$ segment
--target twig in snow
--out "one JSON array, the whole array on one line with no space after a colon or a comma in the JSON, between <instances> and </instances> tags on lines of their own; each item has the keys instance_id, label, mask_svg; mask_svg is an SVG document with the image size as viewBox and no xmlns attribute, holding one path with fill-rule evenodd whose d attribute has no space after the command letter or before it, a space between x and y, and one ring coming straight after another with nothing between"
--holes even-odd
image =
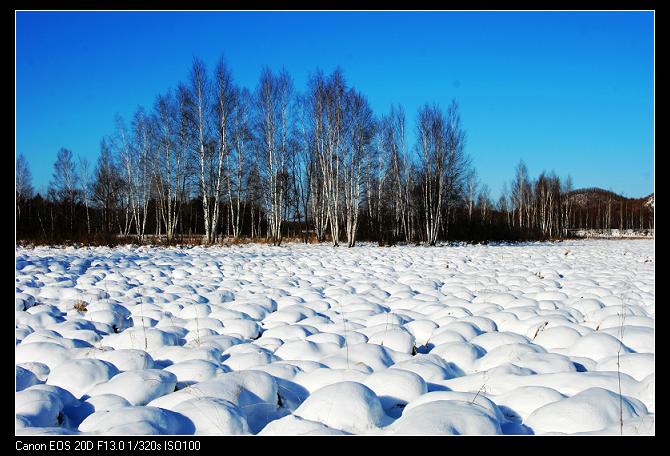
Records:
<instances>
[{"instance_id":1,"label":"twig in snow","mask_svg":"<svg viewBox=\"0 0 670 456\"><path fill-rule=\"evenodd\" d=\"M143 310L143 300L141 294L140 297L140 301L141 319L143 331L144 341L144 350L147 351L148 347L148 341L146 332L146 328L144 319Z\"/></svg>"},{"instance_id":2,"label":"twig in snow","mask_svg":"<svg viewBox=\"0 0 670 456\"><path fill-rule=\"evenodd\" d=\"M541 331L543 331L546 326L547 326L549 322L547 321L546 321L540 326L539 326L534 335L532 339L534 340L538 335Z\"/></svg>"},{"instance_id":3,"label":"twig in snow","mask_svg":"<svg viewBox=\"0 0 670 456\"><path fill-rule=\"evenodd\" d=\"M484 381L479 389L471 402L469 403L474 404L475 404L475 402L478 397L481 393L482 391L486 392L485 385L488 380L486 375L484 375Z\"/></svg>"}]
</instances>

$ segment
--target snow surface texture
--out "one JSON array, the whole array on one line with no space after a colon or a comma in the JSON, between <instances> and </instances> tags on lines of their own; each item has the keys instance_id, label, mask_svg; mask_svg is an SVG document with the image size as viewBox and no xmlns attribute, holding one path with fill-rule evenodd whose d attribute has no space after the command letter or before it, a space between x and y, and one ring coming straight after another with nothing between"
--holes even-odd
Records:
<instances>
[{"instance_id":1,"label":"snow surface texture","mask_svg":"<svg viewBox=\"0 0 670 456\"><path fill-rule=\"evenodd\" d=\"M655 306L654 241L642 240L609 240L511 245L382 248L364 245L352 249L293 244L279 248L257 245L203 248L16 248L16 370L16 434L234 434L238 435L449 434L654 434L654 341Z\"/></svg>"}]
</instances>

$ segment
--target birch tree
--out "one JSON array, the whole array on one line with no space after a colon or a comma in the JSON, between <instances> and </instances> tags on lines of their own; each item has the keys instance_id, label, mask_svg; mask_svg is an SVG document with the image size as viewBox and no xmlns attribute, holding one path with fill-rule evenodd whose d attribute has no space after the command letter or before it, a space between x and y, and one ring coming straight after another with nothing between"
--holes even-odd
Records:
<instances>
[{"instance_id":1,"label":"birch tree","mask_svg":"<svg viewBox=\"0 0 670 456\"><path fill-rule=\"evenodd\" d=\"M112 226L114 214L118 202L119 194L123 185L123 180L120 175L117 165L114 160L111 149L107 140L103 139L100 145L100 152L95 171L95 177L93 185L93 200L102 211L102 229L105 234L110 235Z\"/></svg>"},{"instance_id":2,"label":"birch tree","mask_svg":"<svg viewBox=\"0 0 670 456\"><path fill-rule=\"evenodd\" d=\"M115 120L116 124L116 132L115 145L118 152L118 159L124 174L125 184L123 188L123 194L125 214L124 227L121 233L123 236L127 236L131 228L132 223L136 220L137 212L135 193L136 179L135 173L137 166L135 155L124 120L118 115Z\"/></svg>"},{"instance_id":3,"label":"birch tree","mask_svg":"<svg viewBox=\"0 0 670 456\"><path fill-rule=\"evenodd\" d=\"M458 204L462 197L465 185L465 178L471 171L471 165L469 157L465 152L465 132L462 127L458 104L454 99L447 109L446 120L446 135L445 142L446 164L445 168L446 174L444 178L444 188L445 192L444 203L445 217L443 217L443 226L444 238L448 240L448 235L449 223L452 217L454 209Z\"/></svg>"},{"instance_id":4,"label":"birch tree","mask_svg":"<svg viewBox=\"0 0 670 456\"><path fill-rule=\"evenodd\" d=\"M74 216L74 211L78 190L78 180L76 166L72 151L62 147L58 152L56 161L54 164L54 169L51 184L57 196L67 209L68 219L71 233L73 232Z\"/></svg>"},{"instance_id":5,"label":"birch tree","mask_svg":"<svg viewBox=\"0 0 670 456\"><path fill-rule=\"evenodd\" d=\"M466 178L470 169L469 159L464 152L465 134L461 127L457 104L454 100L450 105L445 116L436 105L430 106L426 105L419 111L418 120L418 134L422 161L424 222L427 241L430 245L435 245L441 228L446 239L448 235L448 228L453 209L462 197Z\"/></svg>"},{"instance_id":6,"label":"birch tree","mask_svg":"<svg viewBox=\"0 0 670 456\"><path fill-rule=\"evenodd\" d=\"M142 242L145 234L151 188L151 161L153 145L153 139L149 120L143 108L138 108L133 117L132 128L132 140L134 144L133 149L135 153L134 158L134 162L136 166L134 186L134 210L136 233L138 240Z\"/></svg>"},{"instance_id":7,"label":"birch tree","mask_svg":"<svg viewBox=\"0 0 670 456\"><path fill-rule=\"evenodd\" d=\"M23 154L19 154L16 160L15 189L16 195L16 211L17 221L21 216L21 210L26 201L32 198L33 194L32 177L28 162Z\"/></svg>"},{"instance_id":8,"label":"birch tree","mask_svg":"<svg viewBox=\"0 0 670 456\"><path fill-rule=\"evenodd\" d=\"M306 161L310 206L314 224L315 234L318 242L324 242L329 221L330 207L329 196L326 192L325 179L331 177L332 171L329 167L327 170L322 169L322 165L327 162L327 153L325 149L327 141L326 132L326 105L328 101L326 95L326 80L321 72L317 71L310 79L308 83L308 92L303 104L305 112L302 125L307 157Z\"/></svg>"},{"instance_id":9,"label":"birch tree","mask_svg":"<svg viewBox=\"0 0 670 456\"><path fill-rule=\"evenodd\" d=\"M212 88L209 82L205 65L201 59L194 58L190 75L190 95L194 104L195 136L195 143L199 166L199 188L202 201L205 242L210 243L214 242L218 224L219 204L224 157L227 150L227 122L230 111L229 99L230 91L230 77L222 62L218 66L214 86L216 100L212 107ZM213 139L211 129L215 129L218 141ZM216 113L215 126L211 123L214 111Z\"/></svg>"},{"instance_id":10,"label":"birch tree","mask_svg":"<svg viewBox=\"0 0 670 456\"><path fill-rule=\"evenodd\" d=\"M381 124L382 134L382 145L387 164L386 168L387 178L390 187L395 225L394 226L394 237L403 237L405 241L409 240L410 226L410 217L409 210L410 202L409 193L412 185L411 178L411 163L405 141L405 116L403 108L392 106L389 115L382 118Z\"/></svg>"},{"instance_id":11,"label":"birch tree","mask_svg":"<svg viewBox=\"0 0 670 456\"><path fill-rule=\"evenodd\" d=\"M564 227L563 234L567 236L567 229L571 227L572 209L572 203L573 199L571 194L573 190L572 177L568 175L562 186L561 192L562 196L562 200L563 224Z\"/></svg>"},{"instance_id":12,"label":"birch tree","mask_svg":"<svg viewBox=\"0 0 670 456\"><path fill-rule=\"evenodd\" d=\"M341 70L337 69L331 75L325 83L321 74L317 74L316 79L312 85L315 91L314 98L315 137L317 148L317 154L323 179L323 188L327 211L328 220L333 246L339 246L339 238L340 207L341 199L340 193L341 165L341 156L343 144L343 129L346 89L346 84Z\"/></svg>"},{"instance_id":13,"label":"birch tree","mask_svg":"<svg viewBox=\"0 0 670 456\"><path fill-rule=\"evenodd\" d=\"M289 107L293 91L292 79L284 69L275 76L269 68L265 68L262 72L256 94L256 102L260 136L262 143L264 176L266 185L265 199L268 210L268 233L274 245L279 246L282 240L282 221L285 210L288 176L287 169L289 148L290 118Z\"/></svg>"},{"instance_id":14,"label":"birch tree","mask_svg":"<svg viewBox=\"0 0 670 456\"><path fill-rule=\"evenodd\" d=\"M232 145L230 153L226 154L226 174L229 208L232 220L233 237L238 238L241 231L241 216L245 186L245 174L249 151L249 145L252 141L249 120L249 110L251 102L251 96L246 88L235 92L236 101L232 117Z\"/></svg>"},{"instance_id":15,"label":"birch tree","mask_svg":"<svg viewBox=\"0 0 670 456\"><path fill-rule=\"evenodd\" d=\"M216 118L217 143L216 152L208 166L210 172L208 186L213 204L211 216L208 218L211 224L209 243L213 243L218 232L220 203L223 189L224 163L228 158L231 147L230 130L231 120L235 107L237 95L237 91L233 84L232 76L224 60L220 57L215 70L215 102L214 111Z\"/></svg>"},{"instance_id":16,"label":"birch tree","mask_svg":"<svg viewBox=\"0 0 670 456\"><path fill-rule=\"evenodd\" d=\"M91 234L90 212L91 190L91 174L89 162L87 158L80 155L78 157L80 183L81 187L81 195L85 206L86 218L87 234Z\"/></svg>"},{"instance_id":17,"label":"birch tree","mask_svg":"<svg viewBox=\"0 0 670 456\"><path fill-rule=\"evenodd\" d=\"M183 87L179 87L177 98L171 91L166 95L158 97L155 104L154 131L156 142L156 147L154 147L152 172L156 189L158 203L157 208L164 226L166 239L169 243L174 238L180 207L180 199L183 195L186 182L186 162L188 146L189 127L188 120L188 95Z\"/></svg>"},{"instance_id":18,"label":"birch tree","mask_svg":"<svg viewBox=\"0 0 670 456\"><path fill-rule=\"evenodd\" d=\"M309 97L304 95L298 95L296 98L296 104L298 112L298 130L300 142L294 161L296 169L294 172L294 178L299 180L297 186L298 198L300 202L305 219L304 223L305 235L305 242L309 241L309 222L310 208L312 208L312 216L314 224L316 237L320 243L323 239L323 232L326 228L320 229L323 225L317 222L317 218L323 217L323 212L319 213L317 207L312 207L313 200L312 197L314 193L318 196L319 192L315 182L318 178L319 170L314 168L314 164L317 163L314 159L314 152L315 148L313 139L308 129L310 104L309 103Z\"/></svg>"},{"instance_id":19,"label":"birch tree","mask_svg":"<svg viewBox=\"0 0 670 456\"><path fill-rule=\"evenodd\" d=\"M430 245L436 245L442 214L442 205L444 194L444 184L446 164L445 138L446 122L443 115L437 106L426 105L418 112L418 135L421 153L423 184L422 188L424 217L426 241Z\"/></svg>"},{"instance_id":20,"label":"birch tree","mask_svg":"<svg viewBox=\"0 0 670 456\"><path fill-rule=\"evenodd\" d=\"M527 205L529 189L530 185L529 181L527 168L522 159L517 166L515 179L512 185L512 192L513 210L516 211L518 219L518 225L521 230L524 226L523 219L524 221L524 208L527 212Z\"/></svg>"},{"instance_id":21,"label":"birch tree","mask_svg":"<svg viewBox=\"0 0 670 456\"><path fill-rule=\"evenodd\" d=\"M477 206L480 211L481 221L482 225L487 223L487 217L492 206L490 195L490 190L488 184L483 184L478 194L477 199Z\"/></svg>"},{"instance_id":22,"label":"birch tree","mask_svg":"<svg viewBox=\"0 0 670 456\"><path fill-rule=\"evenodd\" d=\"M468 214L468 219L471 223L472 217L473 209L475 205L475 200L477 192L478 182L477 176L474 170L468 174L466 181L467 202Z\"/></svg>"},{"instance_id":23,"label":"birch tree","mask_svg":"<svg viewBox=\"0 0 670 456\"><path fill-rule=\"evenodd\" d=\"M362 168L368 154L374 133L374 121L372 111L366 99L354 89L350 89L347 95L347 104L346 109L349 140L343 152L343 171L345 218L345 225L348 247L354 247L358 225L358 220L361 192Z\"/></svg>"},{"instance_id":24,"label":"birch tree","mask_svg":"<svg viewBox=\"0 0 670 456\"><path fill-rule=\"evenodd\" d=\"M365 195L365 199L369 223L369 230L376 233L378 243L381 245L382 241L383 195L383 189L385 185L386 174L386 170L383 147L383 123L378 123L371 153L368 156L366 162L366 169L364 181Z\"/></svg>"}]
</instances>

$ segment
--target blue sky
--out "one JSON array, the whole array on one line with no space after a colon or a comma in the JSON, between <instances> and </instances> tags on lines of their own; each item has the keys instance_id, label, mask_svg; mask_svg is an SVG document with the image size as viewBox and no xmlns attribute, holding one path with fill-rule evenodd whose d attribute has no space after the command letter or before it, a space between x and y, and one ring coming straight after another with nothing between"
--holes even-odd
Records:
<instances>
[{"instance_id":1,"label":"blue sky","mask_svg":"<svg viewBox=\"0 0 670 456\"><path fill-rule=\"evenodd\" d=\"M482 182L488 183L494 196L513 176L515 165L523 158L533 177L545 170L572 176L576 187L597 186L637 197L653 192L654 158L654 18L652 12L178 12L17 12L16 21L16 152L28 157L36 189L47 187L58 148L66 147L95 161L102 136L112 133L117 112L128 120L138 105L151 106L156 96L186 79L193 55L201 56L211 68L222 53L239 84L253 89L264 64L276 70L284 66L293 77L297 88L303 91L308 75L318 67L326 71L342 66L348 82L367 96L377 116L387 112L392 102L405 106L413 142L416 111L424 102L436 102L445 108L453 97L458 100L467 137L467 148Z\"/></svg>"}]
</instances>

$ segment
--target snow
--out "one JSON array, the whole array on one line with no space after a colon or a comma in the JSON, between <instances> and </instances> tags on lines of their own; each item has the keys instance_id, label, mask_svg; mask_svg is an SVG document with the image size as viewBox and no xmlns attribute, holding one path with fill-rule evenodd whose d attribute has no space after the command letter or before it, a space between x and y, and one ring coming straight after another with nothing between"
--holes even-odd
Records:
<instances>
[{"instance_id":1,"label":"snow","mask_svg":"<svg viewBox=\"0 0 670 456\"><path fill-rule=\"evenodd\" d=\"M191 422L184 417L174 412L153 407L138 407L130 406L104 411L97 411L88 416L79 426L79 431L105 435L145 435L180 434L182 430L187 429Z\"/></svg>"},{"instance_id":2,"label":"snow","mask_svg":"<svg viewBox=\"0 0 670 456\"><path fill-rule=\"evenodd\" d=\"M174 410L189 419L193 424L193 435L246 435L250 434L248 425L245 417L241 415L238 408L233 404L221 399L203 397L187 400L177 405Z\"/></svg>"},{"instance_id":3,"label":"snow","mask_svg":"<svg viewBox=\"0 0 670 456\"><path fill-rule=\"evenodd\" d=\"M344 431L331 428L322 423L304 419L295 415L287 415L287 416L271 422L257 434L260 435L350 435L350 433Z\"/></svg>"},{"instance_id":4,"label":"snow","mask_svg":"<svg viewBox=\"0 0 670 456\"><path fill-rule=\"evenodd\" d=\"M335 383L316 390L306 399L294 413L297 416L309 420L322 423L329 427L356 434L376 430L382 427L390 421L384 412L380 401L376 394L371 389L360 383L349 381Z\"/></svg>"},{"instance_id":5,"label":"snow","mask_svg":"<svg viewBox=\"0 0 670 456\"><path fill-rule=\"evenodd\" d=\"M177 376L168 370L149 369L126 371L118 374L106 382L95 386L90 392L90 396L94 396L104 394L115 394L125 399L131 404L137 406L146 405L154 399L174 391L177 381Z\"/></svg>"},{"instance_id":6,"label":"snow","mask_svg":"<svg viewBox=\"0 0 670 456\"><path fill-rule=\"evenodd\" d=\"M373 373L364 379L364 384L371 389L379 398L383 408L387 414L396 418L401 414L403 409L407 403L427 393L427 385L422 377L412 372L399 369L386 369Z\"/></svg>"},{"instance_id":7,"label":"snow","mask_svg":"<svg viewBox=\"0 0 670 456\"><path fill-rule=\"evenodd\" d=\"M17 434L134 434L257 435L428 434L655 434L655 265L654 240L584 240L567 242L506 245L399 246L388 249L366 244L349 249L318 245L288 244L279 248L262 245L215 247L17 248L15 283L15 428Z\"/></svg>"},{"instance_id":8,"label":"snow","mask_svg":"<svg viewBox=\"0 0 670 456\"><path fill-rule=\"evenodd\" d=\"M35 384L39 383L39 380L35 374L31 371L22 367L17 365L16 368L16 391L21 391Z\"/></svg>"},{"instance_id":9,"label":"snow","mask_svg":"<svg viewBox=\"0 0 670 456\"><path fill-rule=\"evenodd\" d=\"M490 435L503 434L499 421L487 410L479 405L457 400L439 400L427 402L408 411L390 426L391 433L397 435L431 435L435 434L458 435L470 434L481 435Z\"/></svg>"},{"instance_id":10,"label":"snow","mask_svg":"<svg viewBox=\"0 0 670 456\"><path fill-rule=\"evenodd\" d=\"M187 386L203 381L211 379L219 374L224 373L224 369L213 362L199 359L193 359L172 364L163 370L172 373L177 377L177 388L181 389Z\"/></svg>"},{"instance_id":11,"label":"snow","mask_svg":"<svg viewBox=\"0 0 670 456\"><path fill-rule=\"evenodd\" d=\"M628 397L623 397L623 408L620 408L620 400L618 395L613 392L600 388L590 388L571 397L545 405L535 410L524 422L538 433L560 432L569 433L596 431L618 424L621 411L625 420L647 415L646 407L639 401Z\"/></svg>"},{"instance_id":12,"label":"snow","mask_svg":"<svg viewBox=\"0 0 670 456\"><path fill-rule=\"evenodd\" d=\"M16 393L15 398L15 412L24 425L41 427L58 426L60 423L58 418L63 408L62 400L55 394L47 391L37 390L25 389Z\"/></svg>"},{"instance_id":13,"label":"snow","mask_svg":"<svg viewBox=\"0 0 670 456\"><path fill-rule=\"evenodd\" d=\"M117 350L113 350L97 351L92 354L86 354L86 356L90 356L110 363L116 367L121 372L130 370L145 369L150 369L154 367L154 362L151 356L146 352L142 350L132 349L119 349Z\"/></svg>"},{"instance_id":14,"label":"snow","mask_svg":"<svg viewBox=\"0 0 670 456\"><path fill-rule=\"evenodd\" d=\"M62 363L52 370L49 375L46 384L59 386L71 392L75 397L80 398L85 395L97 385L103 383L107 382L118 373L118 369L108 362L95 359L76 359Z\"/></svg>"}]
</instances>

